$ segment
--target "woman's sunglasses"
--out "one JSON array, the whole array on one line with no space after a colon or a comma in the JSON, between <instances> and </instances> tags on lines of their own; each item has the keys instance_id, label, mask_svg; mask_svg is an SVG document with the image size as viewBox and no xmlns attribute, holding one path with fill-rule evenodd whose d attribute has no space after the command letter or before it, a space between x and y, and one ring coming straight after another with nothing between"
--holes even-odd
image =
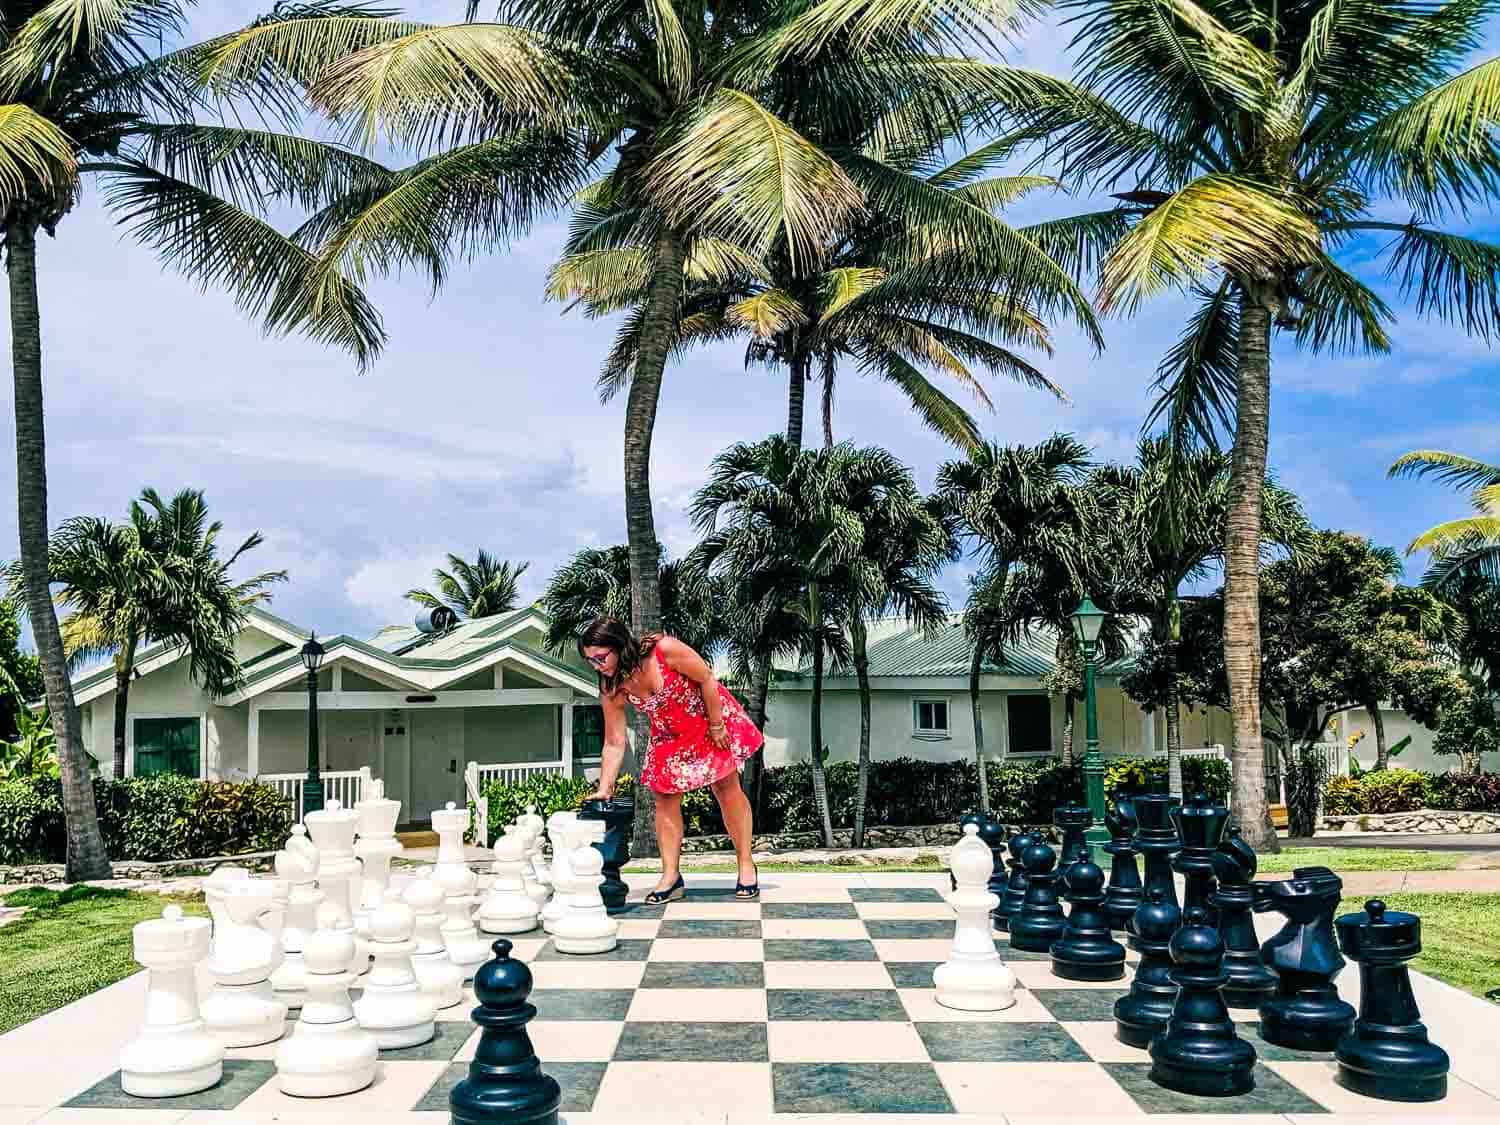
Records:
<instances>
[{"instance_id":1,"label":"woman's sunglasses","mask_svg":"<svg viewBox=\"0 0 1500 1125\"><path fill-rule=\"evenodd\" d=\"M585 655L585 660L597 669L602 669L609 659L609 656Z\"/></svg>"}]
</instances>

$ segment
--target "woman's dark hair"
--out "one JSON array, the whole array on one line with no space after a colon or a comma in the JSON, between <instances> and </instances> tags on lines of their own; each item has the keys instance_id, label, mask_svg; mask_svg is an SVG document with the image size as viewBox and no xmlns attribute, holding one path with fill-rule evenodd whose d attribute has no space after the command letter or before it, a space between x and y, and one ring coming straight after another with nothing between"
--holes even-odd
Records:
<instances>
[{"instance_id":1,"label":"woman's dark hair","mask_svg":"<svg viewBox=\"0 0 1500 1125\"><path fill-rule=\"evenodd\" d=\"M585 657L586 648L610 648L618 657L615 675L607 677L599 672L600 683L606 694L613 695L619 691L622 681L634 674L654 648L661 634L655 633L636 638L625 623L612 617L597 617L586 626L578 637L577 649L580 656Z\"/></svg>"}]
</instances>

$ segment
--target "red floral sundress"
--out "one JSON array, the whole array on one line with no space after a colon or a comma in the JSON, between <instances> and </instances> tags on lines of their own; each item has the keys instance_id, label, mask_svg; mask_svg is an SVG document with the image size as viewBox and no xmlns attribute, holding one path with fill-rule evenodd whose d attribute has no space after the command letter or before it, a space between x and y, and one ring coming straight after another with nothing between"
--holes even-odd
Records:
<instances>
[{"instance_id":1,"label":"red floral sundress","mask_svg":"<svg viewBox=\"0 0 1500 1125\"><path fill-rule=\"evenodd\" d=\"M650 737L640 780L657 794L679 794L707 786L734 772L763 745L763 737L733 694L719 684L722 716L729 746L722 748L714 744L708 733L708 718L700 686L669 666L654 652L662 678L662 688L643 699L627 692L629 702L649 718Z\"/></svg>"}]
</instances>

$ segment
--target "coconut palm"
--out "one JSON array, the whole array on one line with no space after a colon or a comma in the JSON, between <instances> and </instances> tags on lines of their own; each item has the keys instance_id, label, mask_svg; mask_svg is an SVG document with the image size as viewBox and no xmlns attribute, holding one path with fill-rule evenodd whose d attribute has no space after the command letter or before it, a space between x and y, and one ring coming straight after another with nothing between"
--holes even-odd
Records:
<instances>
[{"instance_id":1,"label":"coconut palm","mask_svg":"<svg viewBox=\"0 0 1500 1125\"><path fill-rule=\"evenodd\" d=\"M190 679L215 697L233 690L244 681L234 644L250 606L269 597L268 586L287 577L284 571L260 573L242 581L231 580L229 570L263 541L256 532L225 558L219 558L217 541L223 525L209 519L202 491L184 489L167 501L149 487L131 504L126 522L117 525L99 517L77 517L64 522L49 543L48 576L57 589L55 603L68 611L60 631L71 667L105 658L112 663L115 676L113 744L114 777L126 774L126 727L130 691L139 647L152 642L185 649ZM23 585L23 571L13 563L6 574L13 589Z\"/></svg>"},{"instance_id":2,"label":"coconut palm","mask_svg":"<svg viewBox=\"0 0 1500 1125\"><path fill-rule=\"evenodd\" d=\"M447 554L448 569L435 568L432 576L437 593L424 589L411 589L405 596L409 601L428 609L443 607L450 609L461 619L476 619L510 612L515 609L519 600L518 582L530 566L529 562L516 566L508 560L501 560L481 549L473 563L455 554Z\"/></svg>"},{"instance_id":3,"label":"coconut palm","mask_svg":"<svg viewBox=\"0 0 1500 1125\"><path fill-rule=\"evenodd\" d=\"M1224 640L1235 734L1233 802L1247 841L1258 848L1274 842L1264 794L1258 611L1262 485L1266 471L1273 325L1313 352L1387 352L1392 310L1357 273L1380 258L1417 310L1487 337L1500 325L1500 246L1435 227L1445 212L1485 205L1494 195L1500 155L1491 131L1500 113L1500 59L1466 67L1489 14L1485 8L1388 0L1350 6L1336 0L1270 4L1224 0L1180 0L1167 12L1151 0L1069 0L1079 29L1074 39L1081 86L1134 125L1129 129L1097 112L1078 124L1036 128L1067 171L1115 189L1133 227L1101 265L1099 306L1128 312L1164 288L1190 287L1198 303L1180 343L1162 364L1158 408L1180 441L1232 425L1231 506L1226 524ZM1412 219L1398 223L1381 217L1387 197L1411 208ZM1339 263L1358 241L1359 266Z\"/></svg>"},{"instance_id":4,"label":"coconut palm","mask_svg":"<svg viewBox=\"0 0 1500 1125\"><path fill-rule=\"evenodd\" d=\"M215 42L170 50L161 45L182 35L190 3L186 0L5 0L0 3L0 201L8 266L17 443L20 561L28 610L43 669L48 706L57 724L70 880L109 878L110 870L97 823L64 648L47 584L48 532L37 234L54 234L88 181L102 181L105 207L137 238L157 250L165 262L194 280L228 289L245 311L262 317L273 332L302 331L368 360L382 340L378 317L354 285L333 270L316 300L304 286L314 259L262 217L272 209L318 205L380 175L380 166L328 144L236 123L263 110L272 122L289 115L282 85L273 78L235 88L236 124L198 120L211 109L198 86L196 70ZM341 14L334 4L314 4L295 22L304 27ZM263 25L286 21L274 14Z\"/></svg>"},{"instance_id":5,"label":"coconut palm","mask_svg":"<svg viewBox=\"0 0 1500 1125\"><path fill-rule=\"evenodd\" d=\"M1460 589L1467 577L1476 576L1493 583L1500 577L1500 468L1461 454L1436 450L1419 450L1403 455L1389 468L1389 477L1430 477L1469 491L1473 515L1439 523L1412 540L1405 550L1408 555L1421 551L1432 552L1433 562L1423 579L1423 584L1447 593Z\"/></svg>"}]
</instances>

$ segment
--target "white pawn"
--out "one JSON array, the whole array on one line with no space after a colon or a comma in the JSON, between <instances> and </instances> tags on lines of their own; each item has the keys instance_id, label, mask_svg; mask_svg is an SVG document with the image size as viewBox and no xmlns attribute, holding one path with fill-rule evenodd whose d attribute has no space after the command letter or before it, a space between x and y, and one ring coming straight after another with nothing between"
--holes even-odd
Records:
<instances>
[{"instance_id":1,"label":"white pawn","mask_svg":"<svg viewBox=\"0 0 1500 1125\"><path fill-rule=\"evenodd\" d=\"M278 1047L274 1058L281 1091L288 1095L302 1097L330 1097L352 1093L370 1085L376 1076L378 1049L373 1035L358 1026L348 992L356 977L348 968L355 955L353 934L337 925L341 917L337 907L327 902L318 909L318 930L309 938L303 951L307 996L294 1031Z\"/></svg>"},{"instance_id":2,"label":"white pawn","mask_svg":"<svg viewBox=\"0 0 1500 1125\"><path fill-rule=\"evenodd\" d=\"M573 851L571 864L574 880L565 911L556 924L554 931L554 946L559 952L571 954L596 954L610 951L618 945L619 923L608 914L599 889L603 859L602 854L591 846L583 845Z\"/></svg>"},{"instance_id":3,"label":"white pawn","mask_svg":"<svg viewBox=\"0 0 1500 1125\"><path fill-rule=\"evenodd\" d=\"M519 871L523 892L533 903L539 919L540 912L550 898L550 888L536 877L536 864L540 860L541 850L538 842L539 830L527 822L527 818L521 817L515 825L516 834L521 843L522 853ZM499 859L493 868L499 872Z\"/></svg>"},{"instance_id":4,"label":"white pawn","mask_svg":"<svg viewBox=\"0 0 1500 1125\"><path fill-rule=\"evenodd\" d=\"M533 879L541 886L544 891L550 894L550 876L545 860L542 841L546 826L542 817L537 814L535 805L527 805L525 814L517 818L517 825L530 836L530 844L527 855L531 863ZM539 901L539 905L547 901L545 897Z\"/></svg>"},{"instance_id":5,"label":"white pawn","mask_svg":"<svg viewBox=\"0 0 1500 1125\"><path fill-rule=\"evenodd\" d=\"M525 853L527 838L518 828L507 832L495 843L494 882L480 909L480 929L489 934L511 934L528 932L538 925L538 911L536 902L527 892L525 877L528 865Z\"/></svg>"},{"instance_id":6,"label":"white pawn","mask_svg":"<svg viewBox=\"0 0 1500 1125\"><path fill-rule=\"evenodd\" d=\"M280 938L288 901L287 884L277 880L245 880L222 883L216 894L216 922L211 954L205 967L215 985L200 1009L206 1025L228 1047L249 1047L275 1041L284 1034L288 1007L274 997L270 976L283 960Z\"/></svg>"},{"instance_id":7,"label":"white pawn","mask_svg":"<svg viewBox=\"0 0 1500 1125\"><path fill-rule=\"evenodd\" d=\"M139 923L133 929L133 957L149 971L144 1023L140 1035L125 1046L120 1055L121 1085L125 1093L141 1098L182 1096L207 1089L221 1081L225 1045L209 1031L200 1015L194 969L209 953L211 923L204 917L184 917L181 906L168 905L160 918Z\"/></svg>"},{"instance_id":8,"label":"white pawn","mask_svg":"<svg viewBox=\"0 0 1500 1125\"><path fill-rule=\"evenodd\" d=\"M473 917L474 906L479 900L475 894L476 876L465 864L434 872L433 879L443 891L443 907L445 916L439 930L450 960L462 971L465 980L471 980L481 965L490 959L490 943L480 936L476 929Z\"/></svg>"},{"instance_id":9,"label":"white pawn","mask_svg":"<svg viewBox=\"0 0 1500 1125\"><path fill-rule=\"evenodd\" d=\"M285 923L282 933L283 960L270 977L274 997L292 1010L300 1009L304 998L302 950L317 926L317 910L325 897L316 884L319 867L319 852L307 837L305 827L294 825L284 850L277 852L275 863L277 875L291 886Z\"/></svg>"},{"instance_id":10,"label":"white pawn","mask_svg":"<svg viewBox=\"0 0 1500 1125\"><path fill-rule=\"evenodd\" d=\"M422 992L433 1000L437 1008L444 1009L458 1005L463 999L463 971L449 959L441 934L443 889L431 880L413 880L403 893L404 902L415 914L415 938L418 948L412 959L413 969Z\"/></svg>"},{"instance_id":11,"label":"white pawn","mask_svg":"<svg viewBox=\"0 0 1500 1125\"><path fill-rule=\"evenodd\" d=\"M359 1026L372 1033L380 1050L410 1047L430 1041L435 1035L435 1005L432 999L421 991L414 973L411 958L418 946L412 939L416 917L405 903L389 903L370 910L369 919L373 965L360 998L353 1006Z\"/></svg>"},{"instance_id":12,"label":"white pawn","mask_svg":"<svg viewBox=\"0 0 1500 1125\"><path fill-rule=\"evenodd\" d=\"M1014 1006L1015 977L996 951L990 913L998 904L998 897L986 889L993 870L993 856L988 846L977 838L978 825L966 824L964 837L954 846L950 859L950 869L957 885L949 900L958 914L950 959L933 971L937 1002L945 1007L967 1011L997 1011Z\"/></svg>"},{"instance_id":13,"label":"white pawn","mask_svg":"<svg viewBox=\"0 0 1500 1125\"><path fill-rule=\"evenodd\" d=\"M552 859L549 880L554 895L541 912L543 928L549 934L554 933L554 926L566 908L565 899L573 882L570 864L570 854L575 845L572 841L572 834L577 831L579 824L576 812L558 812L548 819L548 834L552 849Z\"/></svg>"}]
</instances>

